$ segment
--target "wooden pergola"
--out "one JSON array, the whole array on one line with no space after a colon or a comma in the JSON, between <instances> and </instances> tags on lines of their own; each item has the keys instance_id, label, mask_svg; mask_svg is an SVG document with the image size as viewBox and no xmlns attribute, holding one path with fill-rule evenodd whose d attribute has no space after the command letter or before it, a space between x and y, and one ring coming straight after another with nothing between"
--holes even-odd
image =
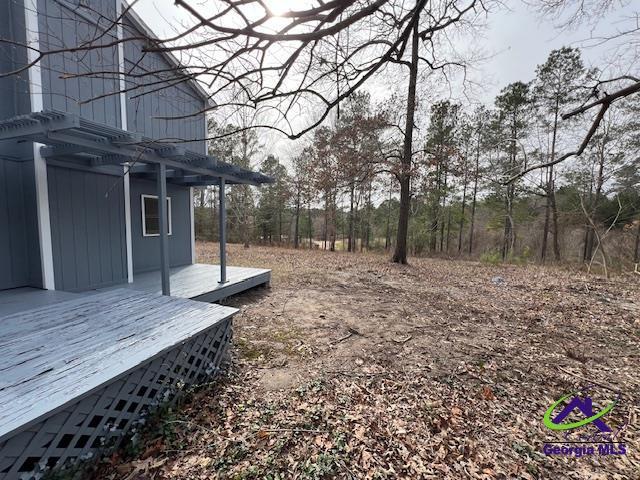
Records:
<instances>
[{"instance_id":1,"label":"wooden pergola","mask_svg":"<svg viewBox=\"0 0 640 480\"><path fill-rule=\"evenodd\" d=\"M220 283L226 283L226 218L225 189L227 184L243 184L256 185L272 183L272 179L260 173L241 168L208 155L200 154L187 149L179 143L147 138L139 134L85 119L77 115L58 111L44 111L19 116L0 122L0 140L27 140L43 144L40 150L43 159L78 164L98 172L110 166L123 166L125 172L136 177L154 179L157 183L162 290L163 295L170 295L170 278L168 237L167 182L186 187L197 187L215 185L219 187L219 201Z\"/></svg>"}]
</instances>

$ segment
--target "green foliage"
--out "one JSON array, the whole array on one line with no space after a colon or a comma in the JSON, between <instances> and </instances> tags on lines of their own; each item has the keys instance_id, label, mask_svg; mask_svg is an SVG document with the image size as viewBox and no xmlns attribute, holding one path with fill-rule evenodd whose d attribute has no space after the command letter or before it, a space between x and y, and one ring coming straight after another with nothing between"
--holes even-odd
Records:
<instances>
[{"instance_id":1,"label":"green foliage","mask_svg":"<svg viewBox=\"0 0 640 480\"><path fill-rule=\"evenodd\" d=\"M586 88L597 72L585 67L578 48L564 47L552 51L530 81L516 81L504 87L494 100L494 108L480 106L471 111L449 100L436 100L430 108L429 124L416 144L412 170L408 249L411 254L477 255L482 252L482 260L494 264L498 251L504 261L523 264L544 256L556 245L564 258L581 258L588 223L585 210L603 232L616 220L611 237L627 230L620 246L630 256L629 227L640 215L640 128L640 97L621 100L609 112L584 153L551 169L536 171L505 185L505 181L526 166L547 162L580 144L588 118L578 116L567 122L560 116L586 100ZM252 240L293 244L293 234L297 231L300 245L307 248L310 234L315 244L346 250L348 236L356 237L355 245L364 244L380 249L395 244L399 214L397 162L403 146L393 134L395 122L386 123L366 92L360 92L341 103L341 114L334 124L316 128L307 144L288 163L268 154L261 169L277 181L245 196L237 194L243 187L231 187L229 195L229 239L233 242L241 238L239 226L249 217L254 227L250 233ZM262 155L255 135L239 131L235 137L226 137L211 144L211 152L244 166L249 159ZM216 217L208 204L195 210L198 238L214 238L217 234ZM225 135L238 127L211 124L210 129ZM472 208L474 191L476 200L474 214Z\"/></svg>"},{"instance_id":2,"label":"green foliage","mask_svg":"<svg viewBox=\"0 0 640 480\"><path fill-rule=\"evenodd\" d=\"M551 51L545 63L538 66L536 70L536 76L533 82L533 94L536 105L553 129L553 122L558 120L555 116L564 108L581 100L582 87L595 75L595 71L587 71L584 66L579 48L563 47L562 48Z\"/></svg>"},{"instance_id":3,"label":"green foliage","mask_svg":"<svg viewBox=\"0 0 640 480\"><path fill-rule=\"evenodd\" d=\"M319 480L328 478L332 478L338 469L337 458L333 455L321 453L314 459L309 458L302 468L302 474L301 478L312 480Z\"/></svg>"},{"instance_id":4,"label":"green foliage","mask_svg":"<svg viewBox=\"0 0 640 480\"><path fill-rule=\"evenodd\" d=\"M284 219L291 196L291 190L290 179L285 166L281 164L275 156L269 154L262 165L261 172L269 176L275 180L275 184L263 185L257 211L257 219L256 224L262 240L270 242L274 240L281 241L284 234L288 237L288 231L284 231Z\"/></svg>"},{"instance_id":5,"label":"green foliage","mask_svg":"<svg viewBox=\"0 0 640 480\"><path fill-rule=\"evenodd\" d=\"M492 250L485 252L480 255L480 261L484 263L492 264L493 265L497 265L501 263L502 259L501 252L497 250Z\"/></svg>"}]
</instances>

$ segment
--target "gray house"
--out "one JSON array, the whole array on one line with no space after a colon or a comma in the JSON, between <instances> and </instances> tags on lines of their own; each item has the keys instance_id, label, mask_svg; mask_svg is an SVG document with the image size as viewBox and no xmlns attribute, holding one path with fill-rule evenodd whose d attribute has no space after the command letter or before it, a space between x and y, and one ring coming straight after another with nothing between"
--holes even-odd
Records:
<instances>
[{"instance_id":1,"label":"gray house","mask_svg":"<svg viewBox=\"0 0 640 480\"><path fill-rule=\"evenodd\" d=\"M179 60L171 54L144 52L145 40L154 36L139 17L120 0L7 0L0 3L0 131L0 372L0 406L6 414L0 418L0 478L30 478L49 468L66 466L116 444L156 405L175 396L180 386L192 384L216 372L231 334L231 318L236 309L210 303L270 281L270 270L225 266L225 214L220 215L220 265L204 265L195 263L193 188L212 184L220 188L220 211L225 213L224 196L226 185L267 183L271 179L207 155L205 111L212 101L202 87L188 76Z\"/></svg>"}]
</instances>

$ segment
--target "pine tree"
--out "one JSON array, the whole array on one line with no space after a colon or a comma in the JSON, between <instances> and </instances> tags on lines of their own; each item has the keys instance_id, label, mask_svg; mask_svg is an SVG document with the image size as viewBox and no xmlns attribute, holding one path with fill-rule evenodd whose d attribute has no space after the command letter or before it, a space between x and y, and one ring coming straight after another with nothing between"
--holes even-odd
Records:
<instances>
[{"instance_id":1,"label":"pine tree","mask_svg":"<svg viewBox=\"0 0 640 480\"><path fill-rule=\"evenodd\" d=\"M444 248L445 212L447 206L448 192L448 185L452 159L457 152L457 140L456 136L460 106L447 101L442 101L433 105L431 109L431 121L427 133L425 149L427 153L428 172L427 179L427 196L430 207L429 208L430 225L429 230L429 247L431 251L436 251L438 244L438 232L440 236L440 252Z\"/></svg>"},{"instance_id":2,"label":"pine tree","mask_svg":"<svg viewBox=\"0 0 640 480\"><path fill-rule=\"evenodd\" d=\"M520 151L520 141L525 136L529 122L529 108L531 101L528 83L516 82L505 87L495 101L499 116L499 121L498 125L501 130L503 152L505 156L502 160L502 173L506 179L526 167L523 156ZM504 229L503 242L501 251L502 259L506 260L512 252L516 241L516 236L513 211L517 190L517 182L511 182L504 187Z\"/></svg>"},{"instance_id":3,"label":"pine tree","mask_svg":"<svg viewBox=\"0 0 640 480\"><path fill-rule=\"evenodd\" d=\"M550 143L544 163L552 162L556 157L562 131L560 120L561 112L579 100L579 87L585 84L589 72L586 71L578 48L564 47L557 50L553 50L544 64L538 66L536 70L536 77L533 83L533 91L538 118L550 137ZM546 200L544 225L541 245L540 258L542 262L546 261L548 237L550 229L553 234L553 248L555 260L559 261L561 257L559 242L559 229L558 212L556 198L556 176L553 165L547 168L544 188ZM563 122L562 126L566 127L567 123Z\"/></svg>"}]
</instances>

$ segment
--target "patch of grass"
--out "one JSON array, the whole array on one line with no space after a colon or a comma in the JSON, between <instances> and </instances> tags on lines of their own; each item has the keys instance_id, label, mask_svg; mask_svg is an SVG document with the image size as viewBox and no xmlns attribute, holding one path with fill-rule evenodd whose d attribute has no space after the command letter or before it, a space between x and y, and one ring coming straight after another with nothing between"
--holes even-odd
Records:
<instances>
[{"instance_id":1,"label":"patch of grass","mask_svg":"<svg viewBox=\"0 0 640 480\"><path fill-rule=\"evenodd\" d=\"M345 432L335 432L333 436L333 451L341 453L346 451L347 441L347 436Z\"/></svg>"},{"instance_id":2,"label":"patch of grass","mask_svg":"<svg viewBox=\"0 0 640 480\"><path fill-rule=\"evenodd\" d=\"M296 392L300 397L304 397L307 393L316 394L321 392L327 387L325 380L321 379L315 379L311 381L296 388Z\"/></svg>"},{"instance_id":3,"label":"patch of grass","mask_svg":"<svg viewBox=\"0 0 640 480\"><path fill-rule=\"evenodd\" d=\"M312 480L318 480L333 477L337 471L338 464L337 463L337 458L331 454L319 454L315 460L308 459L302 467L301 478Z\"/></svg>"},{"instance_id":4,"label":"patch of grass","mask_svg":"<svg viewBox=\"0 0 640 480\"><path fill-rule=\"evenodd\" d=\"M215 470L222 472L230 466L243 460L249 453L249 452L243 444L239 443L232 446L226 450L224 455L219 457L212 465ZM256 478L258 477L244 476L236 478ZM252 472L246 471L246 474L248 475Z\"/></svg>"},{"instance_id":5,"label":"patch of grass","mask_svg":"<svg viewBox=\"0 0 640 480\"><path fill-rule=\"evenodd\" d=\"M245 470L230 477L234 480L279 480L283 480L290 477L287 473L276 471L267 471L257 466L253 465Z\"/></svg>"},{"instance_id":6,"label":"patch of grass","mask_svg":"<svg viewBox=\"0 0 640 480\"><path fill-rule=\"evenodd\" d=\"M278 413L279 409L276 405L272 404L268 404L260 407L260 416L259 418L262 424L266 424Z\"/></svg>"},{"instance_id":7,"label":"patch of grass","mask_svg":"<svg viewBox=\"0 0 640 480\"><path fill-rule=\"evenodd\" d=\"M293 340L298 340L301 336L301 332L297 329L292 328L285 330L277 330L267 333L270 339L283 343L287 343Z\"/></svg>"},{"instance_id":8,"label":"patch of grass","mask_svg":"<svg viewBox=\"0 0 640 480\"><path fill-rule=\"evenodd\" d=\"M484 253L479 257L480 262L492 265L499 265L505 263L515 265L519 265L523 266L528 264L531 255L529 250L525 248L524 252L520 255L509 255L505 261L503 262L501 253L496 250L492 250Z\"/></svg>"},{"instance_id":9,"label":"patch of grass","mask_svg":"<svg viewBox=\"0 0 640 480\"><path fill-rule=\"evenodd\" d=\"M293 328L286 330L278 330L267 332L263 338L268 341L272 341L273 343L282 345L281 351L287 355L293 357L300 356L301 352L297 348L303 336L300 330ZM279 350L279 348L274 346L274 350Z\"/></svg>"},{"instance_id":10,"label":"patch of grass","mask_svg":"<svg viewBox=\"0 0 640 480\"><path fill-rule=\"evenodd\" d=\"M479 260L483 263L487 263L493 265L497 265L502 263L502 258L500 253L496 250L493 250L482 253Z\"/></svg>"},{"instance_id":11,"label":"patch of grass","mask_svg":"<svg viewBox=\"0 0 640 480\"><path fill-rule=\"evenodd\" d=\"M272 349L270 347L263 345L259 345L255 343L251 342L245 338L240 337L238 338L234 338L233 343L237 348L240 354L240 357L247 360L257 360L261 358L266 359L270 357L272 353Z\"/></svg>"},{"instance_id":12,"label":"patch of grass","mask_svg":"<svg viewBox=\"0 0 640 480\"><path fill-rule=\"evenodd\" d=\"M87 472L89 471L89 466L85 463L79 463L79 464L67 466L60 469L52 470L47 471L42 478L45 480L80 480L86 477Z\"/></svg>"}]
</instances>

